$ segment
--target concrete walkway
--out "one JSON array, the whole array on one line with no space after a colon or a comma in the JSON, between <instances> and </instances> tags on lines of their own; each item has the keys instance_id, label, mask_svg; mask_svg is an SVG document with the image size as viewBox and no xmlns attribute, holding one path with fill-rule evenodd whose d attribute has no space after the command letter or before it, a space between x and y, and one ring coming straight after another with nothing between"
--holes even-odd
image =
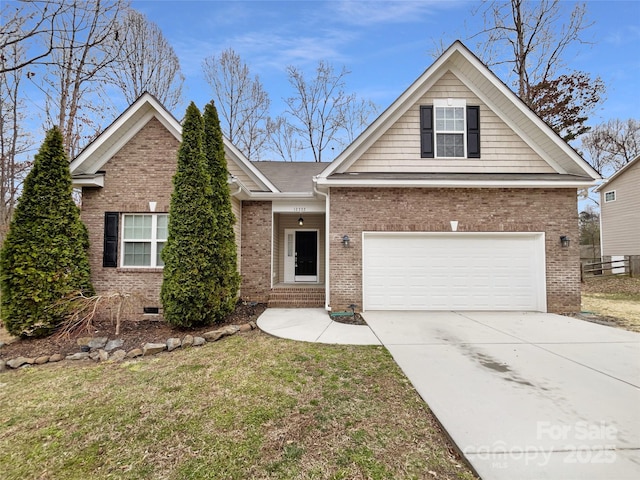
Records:
<instances>
[{"instance_id":1,"label":"concrete walkway","mask_svg":"<svg viewBox=\"0 0 640 480\"><path fill-rule=\"evenodd\" d=\"M367 312L363 315L369 326L353 326L332 322L323 310L267 309L258 321L258 327L276 336L312 342L351 344L384 344L461 451L484 480L543 479L629 480L640 478L640 334L551 314L512 312Z\"/></svg>"},{"instance_id":2,"label":"concrete walkway","mask_svg":"<svg viewBox=\"0 0 640 480\"><path fill-rule=\"evenodd\" d=\"M277 337L302 341L332 344L361 345L380 345L380 342L368 326L358 325L351 325L335 322L330 318L328 312L321 308L317 309L301 309L269 308L258 318L257 325L263 331Z\"/></svg>"}]
</instances>

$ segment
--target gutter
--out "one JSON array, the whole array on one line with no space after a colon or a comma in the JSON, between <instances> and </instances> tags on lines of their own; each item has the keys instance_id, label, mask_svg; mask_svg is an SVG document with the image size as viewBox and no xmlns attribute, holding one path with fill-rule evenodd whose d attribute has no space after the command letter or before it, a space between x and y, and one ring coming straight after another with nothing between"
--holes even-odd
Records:
<instances>
[{"instance_id":1,"label":"gutter","mask_svg":"<svg viewBox=\"0 0 640 480\"><path fill-rule=\"evenodd\" d=\"M316 185L327 187L375 187L382 188L387 187L422 188L426 187L449 188L588 188L597 184L597 180L555 181L542 180L532 181L476 180L461 181L453 182L449 180L386 180L358 179L357 177L353 179L319 179Z\"/></svg>"}]
</instances>

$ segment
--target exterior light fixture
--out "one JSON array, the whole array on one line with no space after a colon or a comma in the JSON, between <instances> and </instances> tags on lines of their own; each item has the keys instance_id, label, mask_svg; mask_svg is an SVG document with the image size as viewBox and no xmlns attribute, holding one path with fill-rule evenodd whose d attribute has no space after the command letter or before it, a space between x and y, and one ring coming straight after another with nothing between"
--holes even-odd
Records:
<instances>
[{"instance_id":1,"label":"exterior light fixture","mask_svg":"<svg viewBox=\"0 0 640 480\"><path fill-rule=\"evenodd\" d=\"M344 247L344 248L348 248L350 244L350 240L349 236L345 234L342 238L342 243Z\"/></svg>"},{"instance_id":2,"label":"exterior light fixture","mask_svg":"<svg viewBox=\"0 0 640 480\"><path fill-rule=\"evenodd\" d=\"M304 225L304 221L302 216L300 216L298 220L298 224L299 226L303 226Z\"/></svg>"},{"instance_id":3,"label":"exterior light fixture","mask_svg":"<svg viewBox=\"0 0 640 480\"><path fill-rule=\"evenodd\" d=\"M568 248L570 245L570 240L568 236L562 235L564 236L560 236L560 242L562 247L564 248Z\"/></svg>"}]
</instances>

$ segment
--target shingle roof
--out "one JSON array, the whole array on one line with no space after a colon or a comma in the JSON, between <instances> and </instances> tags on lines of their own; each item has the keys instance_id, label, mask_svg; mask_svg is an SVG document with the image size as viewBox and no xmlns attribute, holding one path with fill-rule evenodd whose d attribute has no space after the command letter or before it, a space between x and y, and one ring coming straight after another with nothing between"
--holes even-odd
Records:
<instances>
[{"instance_id":1,"label":"shingle roof","mask_svg":"<svg viewBox=\"0 0 640 480\"><path fill-rule=\"evenodd\" d=\"M282 192L313 192L313 183L312 179L326 168L328 164L327 162L293 162L271 161L253 161L252 164L256 167Z\"/></svg>"}]
</instances>

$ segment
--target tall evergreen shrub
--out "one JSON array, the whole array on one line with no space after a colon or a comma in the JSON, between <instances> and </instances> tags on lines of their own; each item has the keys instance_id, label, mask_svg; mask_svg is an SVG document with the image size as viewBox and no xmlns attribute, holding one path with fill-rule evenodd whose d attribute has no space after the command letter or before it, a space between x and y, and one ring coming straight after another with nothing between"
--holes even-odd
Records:
<instances>
[{"instance_id":1,"label":"tall evergreen shrub","mask_svg":"<svg viewBox=\"0 0 640 480\"><path fill-rule=\"evenodd\" d=\"M215 314L217 320L222 319L234 310L240 284L240 276L237 270L237 250L234 231L235 217L232 211L230 192L228 184L228 173L222 133L218 114L213 100L204 107L204 146L209 172L211 176L212 192L211 202L216 219L217 227L214 233L216 248L214 258L214 264L216 280L215 291L220 300L219 309Z\"/></svg>"},{"instance_id":2,"label":"tall evergreen shrub","mask_svg":"<svg viewBox=\"0 0 640 480\"><path fill-rule=\"evenodd\" d=\"M216 273L214 268L216 223L211 201L212 194L211 181L203 148L204 123L200 112L192 101L187 109L182 131L182 142L179 148L177 170L173 180L173 190L170 206L168 229L168 240L161 254L164 262L163 279L161 295L165 319L174 326L189 327L212 324L215 319L215 314L219 309L220 300L214 291Z\"/></svg>"},{"instance_id":3,"label":"tall evergreen shrub","mask_svg":"<svg viewBox=\"0 0 640 480\"><path fill-rule=\"evenodd\" d=\"M32 169L26 178L21 196L0 254L1 318L10 334L26 337L47 336L62 322L72 306L67 300L79 292L89 295L93 294L87 250L89 245L87 229L80 219L79 210L72 197L72 184L68 159L65 153L62 134L57 127L48 132L39 152L35 157Z\"/></svg>"}]
</instances>

